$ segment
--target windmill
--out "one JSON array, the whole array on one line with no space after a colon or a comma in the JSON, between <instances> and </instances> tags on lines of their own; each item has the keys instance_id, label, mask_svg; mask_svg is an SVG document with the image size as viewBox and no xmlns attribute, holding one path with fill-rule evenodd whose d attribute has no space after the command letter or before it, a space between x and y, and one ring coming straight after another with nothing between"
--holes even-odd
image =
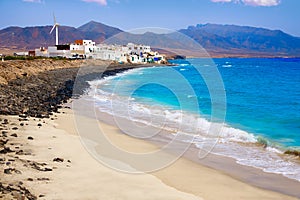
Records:
<instances>
[{"instance_id":1,"label":"windmill","mask_svg":"<svg viewBox=\"0 0 300 200\"><path fill-rule=\"evenodd\" d=\"M60 44L59 43L58 36L58 28L59 24L56 22L56 18L54 14L53 13L54 20L54 24L50 32L50 35L53 31L55 27L56 31L56 45Z\"/></svg>"}]
</instances>

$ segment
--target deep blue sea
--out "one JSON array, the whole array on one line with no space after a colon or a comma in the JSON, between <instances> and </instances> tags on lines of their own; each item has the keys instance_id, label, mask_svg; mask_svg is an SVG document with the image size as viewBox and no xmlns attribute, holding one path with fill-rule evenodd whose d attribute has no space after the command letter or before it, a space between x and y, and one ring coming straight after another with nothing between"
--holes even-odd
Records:
<instances>
[{"instance_id":1,"label":"deep blue sea","mask_svg":"<svg viewBox=\"0 0 300 200\"><path fill-rule=\"evenodd\" d=\"M261 168L268 172L281 173L291 178L300 180L300 166L290 161L283 160L281 164L276 154L288 148L300 149L300 59L290 58L222 58L213 60L201 59L171 60L177 66L169 67L157 67L136 69L101 82L101 86L97 86L99 91L97 99L99 108L104 111L157 126L163 125L171 130L179 130L188 133L194 131L204 132L208 130L211 121L222 123L223 112L225 112L224 127L220 136L222 143L216 146L216 153L236 158L238 163ZM269 147L273 149L265 153L267 158L263 156L258 156L257 149L253 150L245 146L243 150L235 145L239 143L254 143L261 140L267 142ZM222 80L223 86L218 81L218 74ZM225 99L225 107L220 106ZM247 152L247 157L239 152ZM226 97L219 96L223 91ZM115 101L116 107L112 106L112 101ZM274 163L279 166L274 168ZM201 73L211 74L207 76ZM213 105L216 110L212 111Z\"/></svg>"}]
</instances>

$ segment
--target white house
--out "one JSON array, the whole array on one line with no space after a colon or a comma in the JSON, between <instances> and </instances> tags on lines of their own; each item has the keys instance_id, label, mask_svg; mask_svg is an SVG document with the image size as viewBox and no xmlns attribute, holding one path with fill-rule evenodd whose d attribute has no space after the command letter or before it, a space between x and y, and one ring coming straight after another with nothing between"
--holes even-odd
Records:
<instances>
[{"instance_id":1,"label":"white house","mask_svg":"<svg viewBox=\"0 0 300 200\"><path fill-rule=\"evenodd\" d=\"M100 44L96 45L92 40L77 40L72 44L61 45L49 46L48 49L42 48L35 50L35 55L38 56L53 57L76 58L83 58L98 59L115 61L124 63L128 62L135 63L143 63L152 62L161 63L165 59L163 55L161 55L157 52L152 52L150 46L144 45L140 45L129 43L126 45L116 45Z\"/></svg>"},{"instance_id":2,"label":"white house","mask_svg":"<svg viewBox=\"0 0 300 200\"><path fill-rule=\"evenodd\" d=\"M96 47L95 51L93 55L93 58L105 60L109 60L121 62L127 62L128 50L129 49L125 46L116 45L98 44Z\"/></svg>"},{"instance_id":3,"label":"white house","mask_svg":"<svg viewBox=\"0 0 300 200\"><path fill-rule=\"evenodd\" d=\"M141 55L141 53L147 53L151 52L151 50L150 46L142 45L137 45L132 43L128 43L127 46L129 51L133 54Z\"/></svg>"},{"instance_id":4,"label":"white house","mask_svg":"<svg viewBox=\"0 0 300 200\"><path fill-rule=\"evenodd\" d=\"M39 49L35 49L35 56L40 57L49 57L48 52L48 50L44 47L40 47Z\"/></svg>"},{"instance_id":5,"label":"white house","mask_svg":"<svg viewBox=\"0 0 300 200\"><path fill-rule=\"evenodd\" d=\"M16 56L28 56L30 54L27 52L17 52L13 54Z\"/></svg>"},{"instance_id":6,"label":"white house","mask_svg":"<svg viewBox=\"0 0 300 200\"><path fill-rule=\"evenodd\" d=\"M49 46L48 49L48 57L56 57L71 58L72 56L70 49L70 45L57 45L55 46Z\"/></svg>"}]
</instances>

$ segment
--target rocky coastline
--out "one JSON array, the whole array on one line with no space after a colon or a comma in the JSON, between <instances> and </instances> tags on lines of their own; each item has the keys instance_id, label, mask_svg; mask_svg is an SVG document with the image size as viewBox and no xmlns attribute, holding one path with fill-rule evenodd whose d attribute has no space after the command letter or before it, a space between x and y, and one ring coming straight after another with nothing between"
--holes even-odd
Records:
<instances>
[{"instance_id":1,"label":"rocky coastline","mask_svg":"<svg viewBox=\"0 0 300 200\"><path fill-rule=\"evenodd\" d=\"M68 61L35 60L20 62L0 63L0 79L2 82L0 85L0 115L20 115L20 117L27 117L48 118L61 107L60 103L66 103L70 97L81 95L88 86L87 80L113 75L132 68L135 67L139 67L139 65L121 65L114 63L109 63L102 61L96 63L90 62ZM77 78L76 93L73 94L73 88L75 80Z\"/></svg>"}]
</instances>

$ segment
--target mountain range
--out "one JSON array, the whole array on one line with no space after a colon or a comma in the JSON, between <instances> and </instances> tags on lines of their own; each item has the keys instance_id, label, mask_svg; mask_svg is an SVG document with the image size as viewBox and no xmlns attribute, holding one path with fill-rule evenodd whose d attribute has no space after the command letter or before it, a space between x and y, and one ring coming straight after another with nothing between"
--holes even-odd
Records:
<instances>
[{"instance_id":1,"label":"mountain range","mask_svg":"<svg viewBox=\"0 0 300 200\"><path fill-rule=\"evenodd\" d=\"M210 24L199 24L195 26L190 26L184 29L180 29L177 33L183 34L199 43L207 52L213 56L219 57L226 56L233 56L248 57L252 56L265 57L275 57L273 56L283 57L287 56L294 57L300 57L300 38L292 36L279 30L274 30L245 26ZM113 27L95 21L91 21L77 28L68 26L59 26L59 38L60 44L71 43L78 39L90 39L98 43L108 39L115 35L121 36L123 41L137 43L144 43L155 46L164 42L171 46L176 47L181 45L179 41L181 37L173 33L168 33L160 34L148 32L140 34L127 33L117 28ZM53 26L38 26L34 27L10 27L0 30L0 51L10 50L14 51L27 50L38 48L42 46L46 47L55 44L55 36L48 34Z\"/></svg>"}]
</instances>

